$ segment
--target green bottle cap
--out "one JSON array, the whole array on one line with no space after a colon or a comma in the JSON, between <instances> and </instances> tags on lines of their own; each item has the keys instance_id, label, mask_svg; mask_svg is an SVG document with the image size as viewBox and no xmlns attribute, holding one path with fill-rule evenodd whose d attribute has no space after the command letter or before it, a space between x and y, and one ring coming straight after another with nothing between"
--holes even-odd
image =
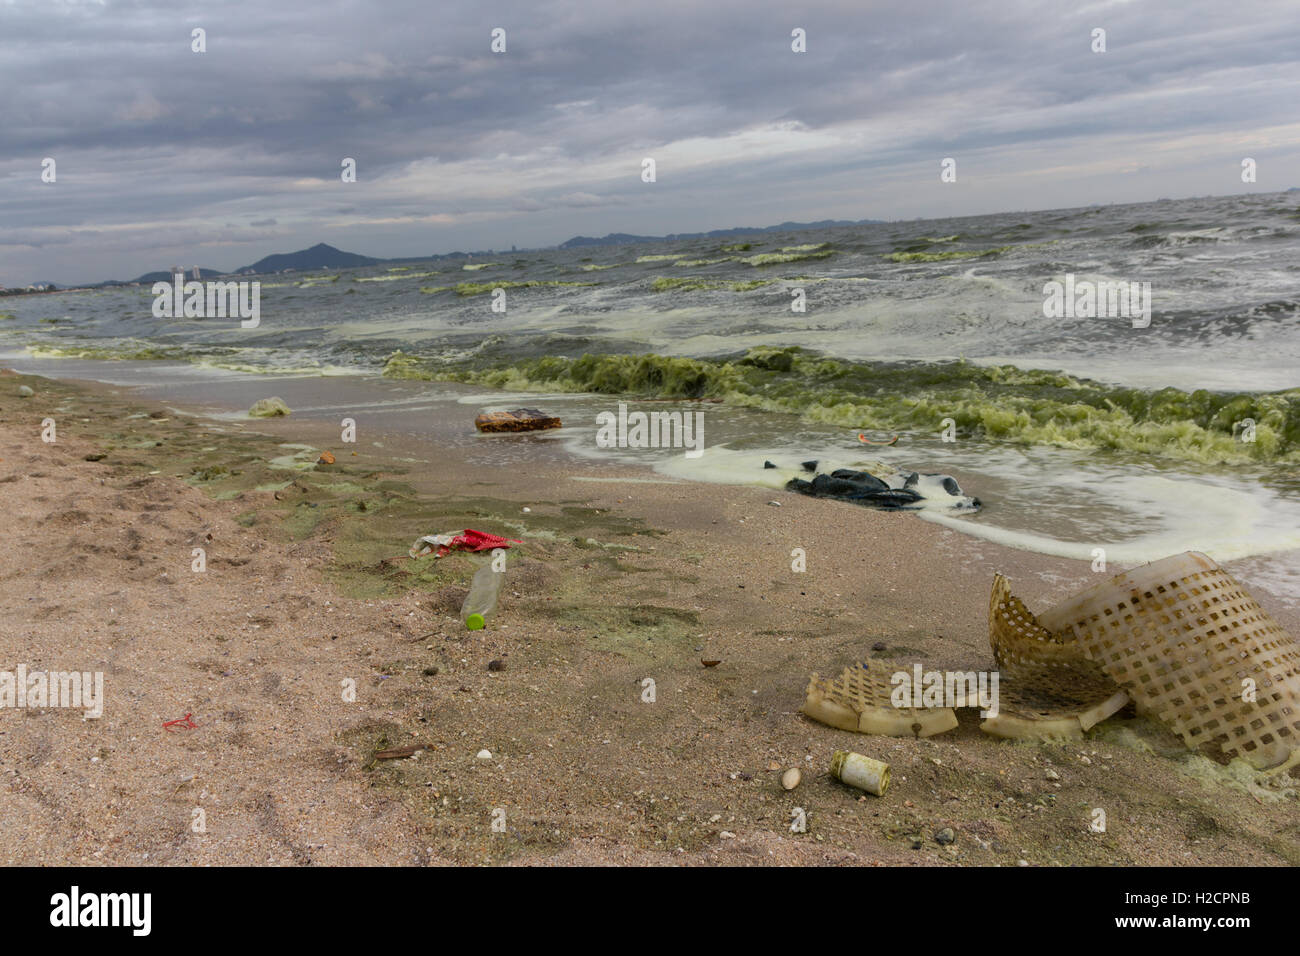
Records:
<instances>
[{"instance_id":1,"label":"green bottle cap","mask_svg":"<svg viewBox=\"0 0 1300 956\"><path fill-rule=\"evenodd\" d=\"M479 613L474 613L467 616L465 622L467 629L472 630L476 630L484 628L485 624L485 619L483 615Z\"/></svg>"}]
</instances>

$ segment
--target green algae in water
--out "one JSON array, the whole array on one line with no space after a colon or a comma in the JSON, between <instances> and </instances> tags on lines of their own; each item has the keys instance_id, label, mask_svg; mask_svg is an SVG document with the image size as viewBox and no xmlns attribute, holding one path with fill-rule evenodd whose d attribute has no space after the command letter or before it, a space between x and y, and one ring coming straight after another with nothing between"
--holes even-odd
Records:
<instances>
[{"instance_id":1,"label":"green algae in water","mask_svg":"<svg viewBox=\"0 0 1300 956\"><path fill-rule=\"evenodd\" d=\"M760 267L801 261L823 259L835 255L834 250L824 250L822 251L794 253L790 252L772 253L762 253L736 260L755 267Z\"/></svg>"},{"instance_id":2,"label":"green algae in water","mask_svg":"<svg viewBox=\"0 0 1300 956\"><path fill-rule=\"evenodd\" d=\"M591 287L599 283L552 280L526 280L518 281L502 280L493 282L463 282L450 287L420 287L422 293L431 294L452 289L459 296L466 297L489 293L496 289L512 289L542 287Z\"/></svg>"},{"instance_id":3,"label":"green algae in water","mask_svg":"<svg viewBox=\"0 0 1300 956\"><path fill-rule=\"evenodd\" d=\"M435 276L441 273L439 271L411 272L403 269L401 274L365 277L356 277L352 281L358 283L390 282L397 281L403 281L418 278Z\"/></svg>"},{"instance_id":4,"label":"green algae in water","mask_svg":"<svg viewBox=\"0 0 1300 956\"><path fill-rule=\"evenodd\" d=\"M734 291L738 292L749 291L770 284L775 280L768 279L733 282L709 280L689 277L658 277L652 281L652 288L656 292L708 290L709 291Z\"/></svg>"},{"instance_id":5,"label":"green algae in water","mask_svg":"<svg viewBox=\"0 0 1300 956\"><path fill-rule=\"evenodd\" d=\"M501 389L694 399L720 399L730 404L797 415L809 421L846 428L933 432L937 423L951 416L960 434L1027 445L1116 450L1205 463L1291 463L1300 461L1300 388L1268 393L1227 393L1169 388L1152 391L1114 386L1046 370L1022 369L1012 365L980 366L962 361L937 363L857 363L819 356L799 348L757 348L732 359L696 359L658 355L584 355L578 358L548 356L484 368L465 364L431 362L397 351L384 370L385 377L457 381ZM1248 417L1256 422L1254 443L1242 442L1233 427Z\"/></svg>"},{"instance_id":6,"label":"green algae in water","mask_svg":"<svg viewBox=\"0 0 1300 956\"><path fill-rule=\"evenodd\" d=\"M72 346L32 345L27 347L27 352L35 357L48 358L73 358L78 359L131 361L136 360L166 360L187 361L188 357L184 349L177 347L170 347L124 342L113 345L97 346Z\"/></svg>"},{"instance_id":7,"label":"green algae in water","mask_svg":"<svg viewBox=\"0 0 1300 956\"><path fill-rule=\"evenodd\" d=\"M655 292L680 291L690 291L722 288L723 284L702 279L679 277L658 277L652 281L652 287Z\"/></svg>"},{"instance_id":8,"label":"green algae in water","mask_svg":"<svg viewBox=\"0 0 1300 956\"><path fill-rule=\"evenodd\" d=\"M982 250L954 250L936 253L920 251L906 251L887 254L885 258L896 263L933 262L978 258L995 255L999 255L1015 247L1011 246L1003 246Z\"/></svg>"}]
</instances>

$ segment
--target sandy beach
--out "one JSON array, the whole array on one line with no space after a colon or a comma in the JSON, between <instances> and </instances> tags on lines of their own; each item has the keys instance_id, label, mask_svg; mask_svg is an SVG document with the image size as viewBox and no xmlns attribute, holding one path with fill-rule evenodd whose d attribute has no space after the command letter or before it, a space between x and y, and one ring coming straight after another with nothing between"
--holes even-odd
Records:
<instances>
[{"instance_id":1,"label":"sandy beach","mask_svg":"<svg viewBox=\"0 0 1300 956\"><path fill-rule=\"evenodd\" d=\"M1031 607L1043 607L1095 581L1088 564L1010 550L918 519L769 490L668 481L647 470L532 457L524 467L486 468L457 446L420 466L365 441L352 447L295 418L234 423L181 414L119 390L7 373L0 377L0 496L6 515L0 559L0 669L103 671L103 716L90 720L73 708L0 709L0 860L8 864L288 865L433 864L1280 865L1300 863L1300 811L1294 773L1267 778L1186 750L1175 736L1126 709L1074 743L1003 742L981 732L971 710L956 730L928 739L868 737L819 725L799 713L808 679L869 658L955 669L991 667L986 610L994 571L1006 573ZM476 564L463 554L412 561L405 553L416 537L466 527L514 537L500 609L484 631L467 632L456 616ZM894 784L884 797L864 796L827 776L834 750L850 749L890 762ZM1258 599L1287 628L1300 631L1300 613L1259 590ZM427 748L405 759L376 760L378 750L416 745ZM778 779L790 767L802 768L803 784L787 794ZM302 468L323 449L338 457L335 465ZM1095 808L1106 810L1106 832L1089 830ZM792 549L805 549L807 571L792 571ZM44 419L56 420L56 442L40 440ZM499 459L527 438L502 436ZM807 832L791 832L799 807Z\"/></svg>"}]
</instances>

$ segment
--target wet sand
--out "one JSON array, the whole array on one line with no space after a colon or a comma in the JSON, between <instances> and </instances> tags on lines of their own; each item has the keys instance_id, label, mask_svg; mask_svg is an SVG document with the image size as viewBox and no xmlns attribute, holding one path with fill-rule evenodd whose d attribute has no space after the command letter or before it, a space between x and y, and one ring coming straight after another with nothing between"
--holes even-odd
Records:
<instances>
[{"instance_id":1,"label":"wet sand","mask_svg":"<svg viewBox=\"0 0 1300 956\"><path fill-rule=\"evenodd\" d=\"M663 481L647 469L573 460L537 439L507 435L487 446L446 416L429 436L372 435L346 446L326 416L249 422L179 416L147 396L9 374L0 378L0 497L8 514L0 557L0 669L103 670L105 711L97 721L71 709L0 709L0 859L7 863L401 865L488 863L1017 865L1282 864L1300 862L1300 809L1293 775L1265 779L1184 750L1175 737L1126 710L1075 743L1011 743L984 735L969 711L957 730L925 740L870 737L827 728L798 714L808 678L872 657L935 669L990 668L986 608L994 570L1005 572L1033 609L1095 581L1087 564L1009 550L905 515L757 489ZM405 552L416 536L468 527L523 539L512 552L500 610L483 632L465 632L456 615L475 564L464 555L409 561ZM833 750L851 749L891 762L894 782L884 798L861 795L826 776ZM1300 613L1256 594L1285 627L1300 630ZM426 744L412 759L376 760L379 749ZM798 765L805 781L787 794L777 778ZM57 420L57 443L39 440L44 418ZM1106 810L1107 832L1090 831L1093 809ZM336 466L310 467L322 448L338 456ZM792 549L805 549L807 571L792 571ZM803 810L808 832L791 832L795 808ZM192 571L194 548L205 550L206 571ZM163 728L188 713L195 727Z\"/></svg>"}]
</instances>

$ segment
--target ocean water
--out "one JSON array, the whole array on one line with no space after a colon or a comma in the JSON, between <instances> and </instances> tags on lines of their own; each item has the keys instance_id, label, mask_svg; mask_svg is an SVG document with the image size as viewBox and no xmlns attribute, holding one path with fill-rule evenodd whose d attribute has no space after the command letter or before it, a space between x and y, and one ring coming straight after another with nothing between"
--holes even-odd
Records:
<instances>
[{"instance_id":1,"label":"ocean water","mask_svg":"<svg viewBox=\"0 0 1300 956\"><path fill-rule=\"evenodd\" d=\"M1087 560L1101 546L1114 563L1131 564L1194 547L1223 560L1268 559L1259 572L1287 592L1300 574L1300 192L869 225L737 238L505 253L476 261L438 260L403 266L261 277L261 325L243 330L235 319L155 319L148 287L0 299L0 346L6 363L46 374L75 374L160 388L160 369L191 390L198 381L267 381L267 376L347 377L354 404L368 394L408 429L425 390L438 410L541 404L566 418L559 442L570 455L642 462L677 480L777 485L807 458L831 467L877 461L898 469L953 473L986 507L976 516L929 512L922 517L1018 547ZM597 449L595 416L621 401L637 408L703 412L706 453L695 459L674 450ZM1150 283L1151 321L1144 329L1126 317L1047 317L1044 285L1082 281ZM876 441L901 436L895 447L863 446L858 433ZM492 310L494 289L504 290L505 312ZM807 311L791 310L798 289Z\"/></svg>"}]
</instances>

